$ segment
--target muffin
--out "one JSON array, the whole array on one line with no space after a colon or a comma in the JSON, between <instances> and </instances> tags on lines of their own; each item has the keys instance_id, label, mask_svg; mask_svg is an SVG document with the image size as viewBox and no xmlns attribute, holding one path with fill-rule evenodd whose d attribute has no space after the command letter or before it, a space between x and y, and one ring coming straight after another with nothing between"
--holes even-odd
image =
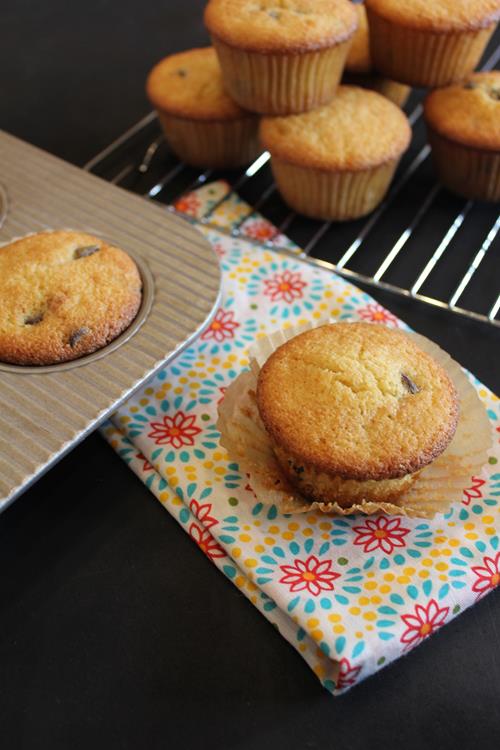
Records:
<instances>
[{"instance_id":1,"label":"muffin","mask_svg":"<svg viewBox=\"0 0 500 750\"><path fill-rule=\"evenodd\" d=\"M400 158L410 143L411 131L407 118L399 108L377 93L356 87L342 86L331 104L307 113L287 117L263 118L260 132L263 145L271 153L273 173L278 187L285 201L295 210L310 217L327 220L349 220L368 214L383 199Z\"/></svg>"},{"instance_id":2,"label":"muffin","mask_svg":"<svg viewBox=\"0 0 500 750\"><path fill-rule=\"evenodd\" d=\"M371 39L371 53L375 67L384 75L411 86L435 87L444 86L464 78L476 67L500 17L500 0L408 0L366 0Z\"/></svg>"},{"instance_id":3,"label":"muffin","mask_svg":"<svg viewBox=\"0 0 500 750\"><path fill-rule=\"evenodd\" d=\"M334 97L357 22L355 7L347 0L296 0L287 3L274 0L210 0L205 10L205 22L220 60L225 86L231 97L243 107L263 114L286 114L306 111L329 102Z\"/></svg>"},{"instance_id":4,"label":"muffin","mask_svg":"<svg viewBox=\"0 0 500 750\"><path fill-rule=\"evenodd\" d=\"M30 235L0 248L0 298L3 302L0 317L0 361L21 365L47 365L75 359L103 347L114 339L128 327L135 317L141 304L141 278L135 262L122 250L88 234L69 231L55 231Z\"/></svg>"},{"instance_id":5,"label":"muffin","mask_svg":"<svg viewBox=\"0 0 500 750\"><path fill-rule=\"evenodd\" d=\"M411 91L410 87L379 75L373 69L370 48L369 30L365 6L361 3L357 3L355 7L358 14L358 27L353 38L346 61L345 69L342 82L349 85L355 85L374 90L383 95L391 101L401 107L405 104Z\"/></svg>"},{"instance_id":6,"label":"muffin","mask_svg":"<svg viewBox=\"0 0 500 750\"><path fill-rule=\"evenodd\" d=\"M467 198L496 202L500 201L500 71L473 74L464 82L434 91L425 99L424 112L434 162L440 181L454 192Z\"/></svg>"},{"instance_id":7,"label":"muffin","mask_svg":"<svg viewBox=\"0 0 500 750\"><path fill-rule=\"evenodd\" d=\"M419 471L443 452L455 434L459 412L458 397L453 383L442 367L401 332L368 323L338 323L313 329L294 337L274 351L259 372L256 397L259 413L272 444L273 451L286 478L305 498L318 502L336 502L344 508L364 500L383 502L396 499L416 481Z\"/></svg>"},{"instance_id":8,"label":"muffin","mask_svg":"<svg viewBox=\"0 0 500 750\"><path fill-rule=\"evenodd\" d=\"M168 143L180 159L190 165L205 168L232 168L244 165L254 160L260 152L258 140L258 117L244 110L229 97L224 90L220 68L214 48L208 47L188 51L166 57L155 66L148 76L146 88L147 94L157 113Z\"/></svg>"}]
</instances>

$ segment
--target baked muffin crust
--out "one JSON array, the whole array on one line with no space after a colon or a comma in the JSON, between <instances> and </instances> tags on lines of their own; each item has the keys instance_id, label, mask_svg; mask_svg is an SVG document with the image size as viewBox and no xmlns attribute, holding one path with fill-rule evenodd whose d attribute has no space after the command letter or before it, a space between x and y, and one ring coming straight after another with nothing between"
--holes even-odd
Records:
<instances>
[{"instance_id":1,"label":"baked muffin crust","mask_svg":"<svg viewBox=\"0 0 500 750\"><path fill-rule=\"evenodd\" d=\"M354 86L340 86L334 100L328 105L302 114L286 117L264 118L261 122L261 139L265 148L269 150L272 156L292 164L328 170L347 171L368 169L399 157L408 146L411 138L411 129L406 117L399 108L380 94Z\"/></svg>"},{"instance_id":2,"label":"baked muffin crust","mask_svg":"<svg viewBox=\"0 0 500 750\"><path fill-rule=\"evenodd\" d=\"M337 44L349 38L353 33L357 24L357 16L354 6L347 0L210 0L205 10L205 23L210 33L227 44L238 48L263 53L290 52L303 52L317 50Z\"/></svg>"},{"instance_id":3,"label":"baked muffin crust","mask_svg":"<svg viewBox=\"0 0 500 750\"><path fill-rule=\"evenodd\" d=\"M277 349L262 367L258 379L257 402L261 418L277 450L277 456L282 464L289 461L308 470L337 477L362 481L395 479L416 472L442 453L454 435L459 411L456 391L445 370L401 332L369 323L338 323L317 328L298 335Z\"/></svg>"},{"instance_id":4,"label":"baked muffin crust","mask_svg":"<svg viewBox=\"0 0 500 750\"><path fill-rule=\"evenodd\" d=\"M487 27L498 21L500 17L500 3L496 0L403 0L366 0L366 6L380 16L400 25L416 29L429 30L437 32L447 32L455 30L473 30Z\"/></svg>"},{"instance_id":5,"label":"baked muffin crust","mask_svg":"<svg viewBox=\"0 0 500 750\"><path fill-rule=\"evenodd\" d=\"M500 70L472 74L463 82L431 92L425 100L425 118L432 129L442 136L462 145L490 151L500 151Z\"/></svg>"},{"instance_id":6,"label":"baked muffin crust","mask_svg":"<svg viewBox=\"0 0 500 750\"><path fill-rule=\"evenodd\" d=\"M123 251L89 234L69 231L35 233L0 248L0 297L2 304L0 315L0 361L24 365L44 365L75 359L105 346L127 328L137 314L141 301L141 278L135 262Z\"/></svg>"},{"instance_id":7,"label":"baked muffin crust","mask_svg":"<svg viewBox=\"0 0 500 750\"><path fill-rule=\"evenodd\" d=\"M148 97L155 108L179 117L201 120L230 120L253 116L243 109L225 93L219 62L215 50L211 47L194 49L169 56L160 61L151 71L147 80L146 89Z\"/></svg>"}]
</instances>

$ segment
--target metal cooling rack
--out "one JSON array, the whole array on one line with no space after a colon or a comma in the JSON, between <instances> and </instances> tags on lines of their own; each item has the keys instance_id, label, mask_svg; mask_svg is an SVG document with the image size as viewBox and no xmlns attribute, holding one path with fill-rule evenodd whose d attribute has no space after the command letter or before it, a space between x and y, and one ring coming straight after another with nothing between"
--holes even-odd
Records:
<instances>
[{"instance_id":1,"label":"metal cooling rack","mask_svg":"<svg viewBox=\"0 0 500 750\"><path fill-rule=\"evenodd\" d=\"M227 232L213 221L215 211L236 192L253 208L230 233L286 254L292 253L278 238L262 242L245 236L245 222L256 210L276 225L281 235L285 233L303 249L300 257L307 262L332 270L354 281L421 301L494 326L500 326L499 244L500 218L497 206L477 203L455 197L435 182L423 123L422 92L414 92L405 109L413 129L412 145L401 161L391 189L383 203L368 218L344 223L313 221L290 211L279 196L269 166L269 155L266 151L244 171L223 172L212 170L200 172L179 162L166 145L154 112L150 113L87 164L84 168L149 199L161 203L174 212L171 204L184 194L210 181L224 178L232 189L200 220L204 225ZM500 61L500 32L496 32L480 68L495 69Z\"/></svg>"}]
</instances>

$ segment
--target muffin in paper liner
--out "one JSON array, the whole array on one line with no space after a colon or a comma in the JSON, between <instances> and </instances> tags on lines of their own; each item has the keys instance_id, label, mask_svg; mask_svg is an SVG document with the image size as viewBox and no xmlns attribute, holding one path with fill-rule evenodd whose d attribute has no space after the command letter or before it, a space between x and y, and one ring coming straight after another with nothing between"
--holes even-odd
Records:
<instances>
[{"instance_id":1,"label":"muffin in paper liner","mask_svg":"<svg viewBox=\"0 0 500 750\"><path fill-rule=\"evenodd\" d=\"M459 500L472 475L479 475L487 460L487 453L492 443L491 428L485 410L473 386L458 363L429 339L416 333L407 333L419 347L434 358L446 371L456 387L460 401L460 417L455 435L448 447L439 457L420 471L417 480L398 499L390 502L363 501L343 508L337 503L312 502L301 495L285 476L273 452L270 439L259 414L256 399L257 378L261 367L276 348L296 335L314 327L331 322L324 321L299 327L290 327L263 337L250 348L251 370L242 372L228 388L219 409L218 428L221 434L220 443L239 464L241 470L249 475L249 482L258 501L267 504L275 504L282 513L301 513L313 510L340 515L384 513L390 515L431 518L437 513L444 513L454 501Z\"/></svg>"}]
</instances>

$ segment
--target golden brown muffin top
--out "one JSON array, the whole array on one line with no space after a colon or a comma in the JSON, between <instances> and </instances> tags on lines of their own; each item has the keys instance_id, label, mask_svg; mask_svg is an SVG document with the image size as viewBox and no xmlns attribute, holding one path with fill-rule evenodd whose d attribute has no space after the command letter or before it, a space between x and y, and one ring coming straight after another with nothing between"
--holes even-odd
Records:
<instances>
[{"instance_id":1,"label":"golden brown muffin top","mask_svg":"<svg viewBox=\"0 0 500 750\"><path fill-rule=\"evenodd\" d=\"M253 116L234 102L224 90L221 71L215 50L211 47L188 50L169 56L161 60L152 70L147 78L146 89L148 97L155 108L176 116L202 120L229 120Z\"/></svg>"},{"instance_id":2,"label":"golden brown muffin top","mask_svg":"<svg viewBox=\"0 0 500 750\"><path fill-rule=\"evenodd\" d=\"M462 29L476 29L486 27L497 21L500 17L500 0L366 0L367 7L378 15L403 26L440 32Z\"/></svg>"},{"instance_id":3,"label":"golden brown muffin top","mask_svg":"<svg viewBox=\"0 0 500 750\"><path fill-rule=\"evenodd\" d=\"M370 51L370 45L368 21L365 6L361 3L357 3L355 7L358 17L358 27L354 35L348 54L345 67L347 71L363 73L371 72L372 68L372 63Z\"/></svg>"},{"instance_id":4,"label":"golden brown muffin top","mask_svg":"<svg viewBox=\"0 0 500 750\"><path fill-rule=\"evenodd\" d=\"M397 106L375 92L352 86L339 86L335 99L330 104L306 113L284 117L264 117L261 122L261 139L265 148L275 157L292 164L328 170L348 171L371 168L397 157L408 147L411 137L411 131L407 118Z\"/></svg>"},{"instance_id":5,"label":"golden brown muffin top","mask_svg":"<svg viewBox=\"0 0 500 750\"><path fill-rule=\"evenodd\" d=\"M21 364L46 364L73 359L103 346L124 330L135 317L141 302L141 278L135 263L125 252L89 234L69 231L56 231L36 234L20 239L0 248L0 360Z\"/></svg>"},{"instance_id":6,"label":"golden brown muffin top","mask_svg":"<svg viewBox=\"0 0 500 750\"><path fill-rule=\"evenodd\" d=\"M442 453L454 435L458 418L458 397L453 384L443 368L403 333L377 324L361 323L338 323L317 328L296 336L275 351L260 371L257 390L258 408L265 426L275 444L291 456L291 460L330 474L360 480L393 478L417 471Z\"/></svg>"},{"instance_id":7,"label":"golden brown muffin top","mask_svg":"<svg viewBox=\"0 0 500 750\"><path fill-rule=\"evenodd\" d=\"M433 91L426 98L424 107L426 122L439 134L451 140L470 147L496 151L500 151L500 71L471 74L464 82Z\"/></svg>"},{"instance_id":8,"label":"golden brown muffin top","mask_svg":"<svg viewBox=\"0 0 500 750\"><path fill-rule=\"evenodd\" d=\"M349 0L210 0L205 10L204 21L210 33L228 45L251 51L265 53L282 52L287 53L311 51L331 46L347 39L354 33L357 21L357 15L354 7Z\"/></svg>"}]
</instances>

